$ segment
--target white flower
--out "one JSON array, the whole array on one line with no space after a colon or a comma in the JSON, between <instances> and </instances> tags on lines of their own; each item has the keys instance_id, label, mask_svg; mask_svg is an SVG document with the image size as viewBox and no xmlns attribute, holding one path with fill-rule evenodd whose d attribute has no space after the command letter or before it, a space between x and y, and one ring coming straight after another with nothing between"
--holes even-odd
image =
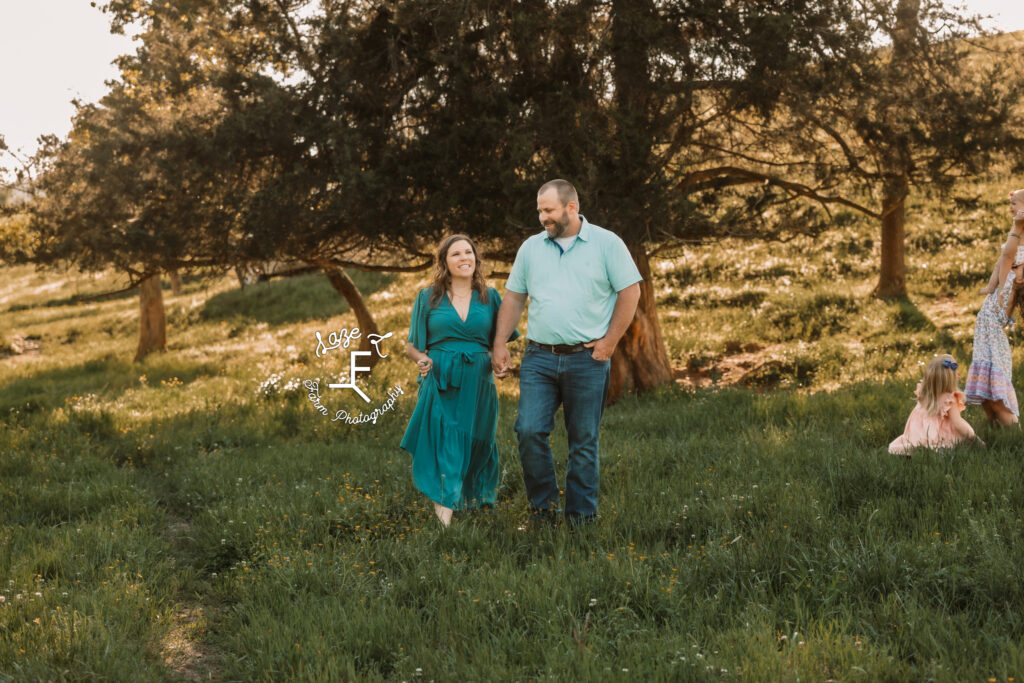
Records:
<instances>
[{"instance_id":1,"label":"white flower","mask_svg":"<svg viewBox=\"0 0 1024 683\"><path fill-rule=\"evenodd\" d=\"M592 607L596 605L597 603L597 599L595 598L591 598L589 604Z\"/></svg>"}]
</instances>

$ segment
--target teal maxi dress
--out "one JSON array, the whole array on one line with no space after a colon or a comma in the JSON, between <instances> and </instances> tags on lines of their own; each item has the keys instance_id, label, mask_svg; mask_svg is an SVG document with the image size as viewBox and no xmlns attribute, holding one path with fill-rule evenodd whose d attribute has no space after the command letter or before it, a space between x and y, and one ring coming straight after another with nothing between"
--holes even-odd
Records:
<instances>
[{"instance_id":1,"label":"teal maxi dress","mask_svg":"<svg viewBox=\"0 0 1024 683\"><path fill-rule=\"evenodd\" d=\"M488 288L489 301L485 305L474 292L465 322L460 317L446 294L433 309L429 303L432 287L426 287L418 293L413 308L408 341L418 350L426 352L434 364L429 374L420 380L417 403L401 444L412 456L413 484L433 501L457 510L494 503L500 474L498 452L495 440L498 404L489 353L493 340L501 297L495 289Z\"/></svg>"}]
</instances>

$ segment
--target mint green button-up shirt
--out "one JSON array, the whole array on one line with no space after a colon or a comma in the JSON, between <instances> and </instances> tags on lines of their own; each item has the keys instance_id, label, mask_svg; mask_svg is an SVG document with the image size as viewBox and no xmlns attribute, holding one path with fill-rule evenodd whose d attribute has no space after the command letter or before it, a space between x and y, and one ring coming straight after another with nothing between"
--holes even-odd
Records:
<instances>
[{"instance_id":1,"label":"mint green button-up shirt","mask_svg":"<svg viewBox=\"0 0 1024 683\"><path fill-rule=\"evenodd\" d=\"M565 251L544 232L529 237L520 247L506 285L508 290L529 296L527 338L545 344L573 344L601 338L606 334L619 291L643 280L622 239L612 232L590 223L581 215L582 226L575 241Z\"/></svg>"}]
</instances>

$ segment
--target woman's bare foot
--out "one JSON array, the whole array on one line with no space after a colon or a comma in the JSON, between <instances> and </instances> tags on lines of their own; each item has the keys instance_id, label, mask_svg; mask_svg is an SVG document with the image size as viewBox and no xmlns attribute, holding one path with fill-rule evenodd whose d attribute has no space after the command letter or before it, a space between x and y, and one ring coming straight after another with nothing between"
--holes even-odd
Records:
<instances>
[{"instance_id":1,"label":"woman's bare foot","mask_svg":"<svg viewBox=\"0 0 1024 683\"><path fill-rule=\"evenodd\" d=\"M451 521L453 510L440 504L435 502L434 506L436 515L444 527L448 527Z\"/></svg>"}]
</instances>

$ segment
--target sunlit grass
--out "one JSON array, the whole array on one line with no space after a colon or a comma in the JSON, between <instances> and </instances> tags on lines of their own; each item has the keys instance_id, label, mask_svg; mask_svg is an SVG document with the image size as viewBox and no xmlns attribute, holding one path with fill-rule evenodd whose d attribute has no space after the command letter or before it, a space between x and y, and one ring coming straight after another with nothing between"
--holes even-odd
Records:
<instances>
[{"instance_id":1,"label":"sunlit grass","mask_svg":"<svg viewBox=\"0 0 1024 683\"><path fill-rule=\"evenodd\" d=\"M415 373L402 352L412 295L426 280L421 274L378 282L368 301L382 331L395 333L365 390L376 399L397 383L406 393L375 425L343 425L315 412L298 380L346 373L343 353L315 357L315 334L356 326L319 279L309 277L239 289L232 276L188 280L180 298L166 292L169 350L133 365L137 301L131 296L75 305L70 297L112 290L117 279L60 277L56 287L26 268L0 271L0 334L38 339L40 350L0 359L0 679L225 679L528 679L1001 680L1024 675L1021 574L1024 445L1018 431L991 430L976 408L966 414L988 445L893 459L884 448L902 429L922 360L947 349L968 364L974 313L1005 222L995 183L978 200L941 211L932 199L914 204L908 232L910 302L870 300L877 252L873 225L848 215L817 242L718 244L655 263L663 332L675 366L702 369L722 385L729 359L747 358L742 387L693 391L677 387L623 400L606 412L602 438L601 519L593 528L519 531L527 512L514 438L516 382L499 383L502 480L495 508L457 515L450 530L440 529L428 501L412 487L408 456L397 447L415 399ZM352 392L324 393L331 409L366 409ZM552 438L559 468L565 470L565 430L559 423Z\"/></svg>"}]
</instances>

